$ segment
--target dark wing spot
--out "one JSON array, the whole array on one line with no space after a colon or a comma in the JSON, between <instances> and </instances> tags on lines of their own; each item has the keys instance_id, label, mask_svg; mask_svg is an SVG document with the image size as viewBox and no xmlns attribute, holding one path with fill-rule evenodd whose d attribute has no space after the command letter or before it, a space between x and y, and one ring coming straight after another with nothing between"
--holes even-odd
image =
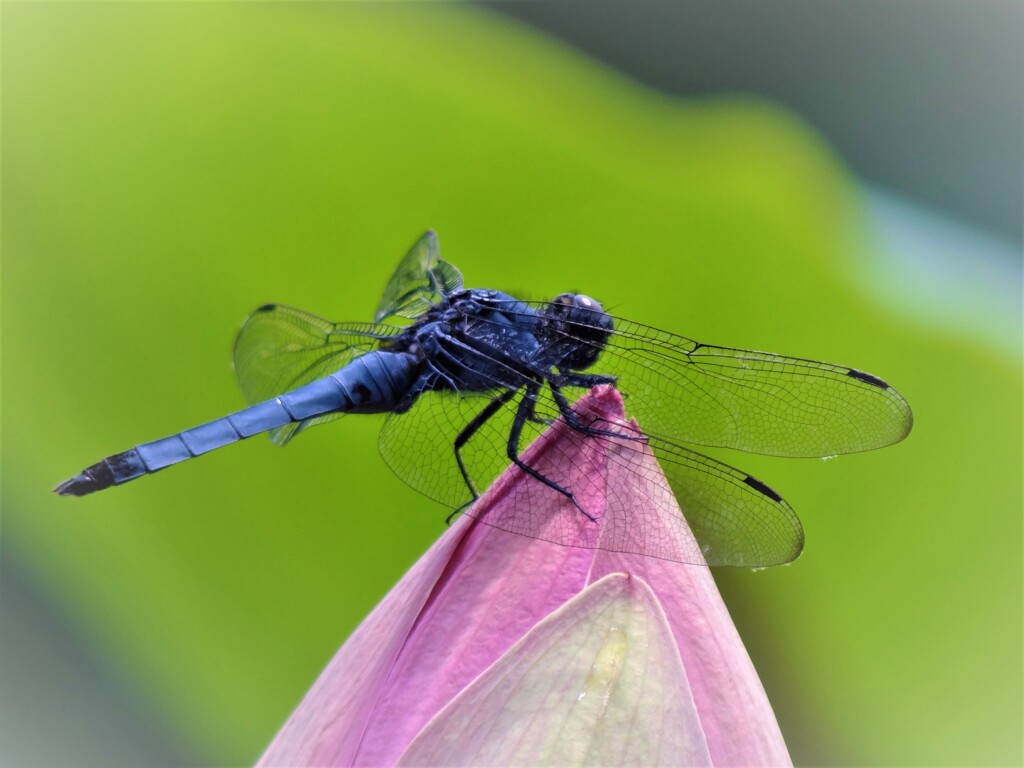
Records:
<instances>
[{"instance_id":1,"label":"dark wing spot","mask_svg":"<svg viewBox=\"0 0 1024 768\"><path fill-rule=\"evenodd\" d=\"M759 492L777 502L782 502L782 497L771 488L759 480L749 475L743 480L746 484Z\"/></svg>"},{"instance_id":2,"label":"dark wing spot","mask_svg":"<svg viewBox=\"0 0 1024 768\"><path fill-rule=\"evenodd\" d=\"M268 312L273 311L277 308L277 304L265 304L254 311L257 312Z\"/></svg>"},{"instance_id":3,"label":"dark wing spot","mask_svg":"<svg viewBox=\"0 0 1024 768\"><path fill-rule=\"evenodd\" d=\"M889 386L886 382L879 378L861 371L855 369L851 369L846 373L850 377L876 387L883 389L888 389Z\"/></svg>"}]
</instances>

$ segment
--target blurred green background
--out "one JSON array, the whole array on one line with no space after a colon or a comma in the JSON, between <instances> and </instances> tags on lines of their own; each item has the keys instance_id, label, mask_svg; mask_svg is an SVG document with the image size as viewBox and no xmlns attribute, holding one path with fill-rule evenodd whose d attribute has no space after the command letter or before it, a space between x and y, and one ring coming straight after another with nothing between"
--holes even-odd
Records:
<instances>
[{"instance_id":1,"label":"blurred green background","mask_svg":"<svg viewBox=\"0 0 1024 768\"><path fill-rule=\"evenodd\" d=\"M435 4L4 4L2 8L2 662L0 760L22 765L246 764L255 759L347 634L442 530L446 513L393 478L376 453L377 418L356 416L306 433L283 451L258 438L114 491L79 500L52 496L52 485L109 453L212 419L244 405L229 364L233 335L248 312L268 300L288 303L334 319L368 320L393 266L424 228L437 228L444 256L461 267L469 283L542 297L583 289L619 313L703 340L847 363L886 377L915 409L915 432L899 447L823 462L722 455L783 492L804 520L809 544L797 564L760 573L717 571L716 576L765 685L797 764L990 765L1021 763L1022 404L1019 231L990 238L884 192L866 192L828 137L770 100L738 95L671 98L509 17L522 9Z\"/></svg>"}]
</instances>

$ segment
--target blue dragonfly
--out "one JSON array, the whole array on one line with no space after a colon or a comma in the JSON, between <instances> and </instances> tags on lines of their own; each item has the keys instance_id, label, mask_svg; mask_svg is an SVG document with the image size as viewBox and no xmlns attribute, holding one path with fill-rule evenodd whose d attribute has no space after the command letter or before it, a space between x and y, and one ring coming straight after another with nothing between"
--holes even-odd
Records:
<instances>
[{"instance_id":1,"label":"blue dragonfly","mask_svg":"<svg viewBox=\"0 0 1024 768\"><path fill-rule=\"evenodd\" d=\"M785 500L764 482L682 444L725 448L784 457L823 457L874 449L903 440L912 427L912 413L904 398L881 378L854 368L768 353L706 344L606 313L596 299L567 292L546 303L523 301L495 289L465 289L460 271L441 258L436 234L428 231L414 244L386 286L372 323L333 323L291 307L271 303L256 310L241 328L234 349L234 366L249 408L108 457L54 488L57 494L80 496L130 481L261 432L281 446L309 427L350 414L387 414L378 444L386 463L412 487L450 507L476 517L479 492L512 463L530 477L537 497L500 517L479 518L504 530L578 546L593 546L700 564L758 567L790 562L804 546L802 524ZM574 486L587 472L540 471L523 458L525 448L559 418L583 438L616 443L613 454L621 469L643 471L645 450L655 455L687 521L669 540L648 541L637 528L597 539L591 536L599 514L580 503L583 489ZM613 385L627 397L628 409L644 430L584 419L572 406L581 393L599 385ZM552 528L537 511L551 508L557 500L576 509L573 523Z\"/></svg>"}]
</instances>

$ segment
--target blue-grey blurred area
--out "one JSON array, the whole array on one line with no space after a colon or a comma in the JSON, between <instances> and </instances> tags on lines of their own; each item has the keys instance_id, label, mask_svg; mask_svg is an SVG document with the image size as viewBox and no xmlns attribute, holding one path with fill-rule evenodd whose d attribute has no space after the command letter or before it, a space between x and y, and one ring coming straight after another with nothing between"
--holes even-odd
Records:
<instances>
[{"instance_id":1,"label":"blue-grey blurred area","mask_svg":"<svg viewBox=\"0 0 1024 768\"><path fill-rule=\"evenodd\" d=\"M762 96L783 105L818 129L859 176L1007 239L1019 249L1022 233L1022 168L1024 164L1024 108L1021 85L1024 74L1024 4L1016 0L963 0L822 2L815 0L686 0L675 2L660 0L564 0L557 2L525 0L485 5L543 30L650 86L681 97L738 93Z\"/></svg>"},{"instance_id":2,"label":"blue-grey blurred area","mask_svg":"<svg viewBox=\"0 0 1024 768\"><path fill-rule=\"evenodd\" d=\"M87 651L66 621L26 578L9 551L4 551L0 563L0 709L0 765L23 768L50 768L54 766L109 768L116 766L185 766L192 761L172 745L169 733L156 725L156 716L140 710L140 702L130 683L121 684L112 670Z\"/></svg>"}]
</instances>

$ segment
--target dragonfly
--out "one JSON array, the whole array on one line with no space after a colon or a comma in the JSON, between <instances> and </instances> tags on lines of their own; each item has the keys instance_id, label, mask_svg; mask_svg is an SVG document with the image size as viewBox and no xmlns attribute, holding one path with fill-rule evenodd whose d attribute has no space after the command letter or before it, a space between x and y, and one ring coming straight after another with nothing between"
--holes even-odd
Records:
<instances>
[{"instance_id":1,"label":"dragonfly","mask_svg":"<svg viewBox=\"0 0 1024 768\"><path fill-rule=\"evenodd\" d=\"M720 448L785 457L827 457L879 448L902 440L912 428L912 411L903 397L883 379L855 368L771 353L710 345L607 313L595 298L566 292L547 302L524 301L498 290L465 288L460 270L441 258L437 235L429 230L410 249L385 287L372 323L334 323L286 305L268 304L254 311L240 330L234 349L234 368L249 407L210 422L102 459L53 489L60 495L82 496L150 474L258 433L283 446L307 428L350 414L387 414L377 443L384 460L401 479L429 497L501 529L572 546L589 546L698 564L761 567L789 562L801 554L804 538L801 522L786 501L767 484L690 446ZM617 533L595 537L600 512L583 504L579 478L593 476L572 463L588 461L583 451L564 457L560 468L540 470L525 459L529 446L557 421L585 440L615 442L617 470L644 472L644 452L652 452L663 472L648 479L673 494L684 517L675 533L651 540L644 537L642 509ZM642 432L626 425L584 419L573 407L584 392L603 385L619 389ZM511 466L528 476L531 498L498 515L478 513L480 491ZM570 523L551 527L543 517L558 501L575 510Z\"/></svg>"}]
</instances>

